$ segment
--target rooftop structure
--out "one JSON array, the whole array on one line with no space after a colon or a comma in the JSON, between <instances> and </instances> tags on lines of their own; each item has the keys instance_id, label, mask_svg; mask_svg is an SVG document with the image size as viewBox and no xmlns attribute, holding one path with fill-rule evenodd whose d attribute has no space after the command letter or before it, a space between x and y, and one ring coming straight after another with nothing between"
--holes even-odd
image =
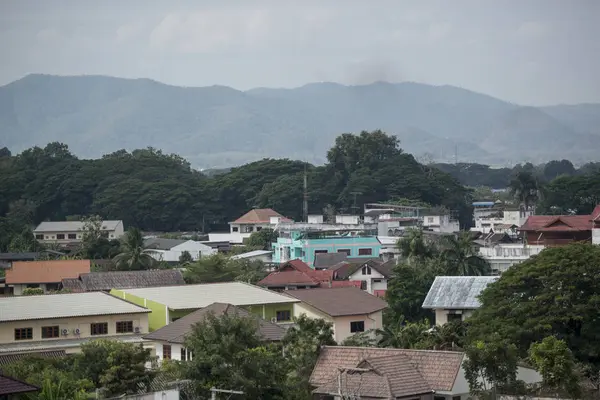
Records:
<instances>
[{"instance_id":1,"label":"rooftop structure","mask_svg":"<svg viewBox=\"0 0 600 400\"><path fill-rule=\"evenodd\" d=\"M286 294L328 315L333 317L370 314L387 308L387 303L383 300L364 291L353 287L348 288L338 288L316 289L297 290L285 291Z\"/></svg>"},{"instance_id":2,"label":"rooftop structure","mask_svg":"<svg viewBox=\"0 0 600 400\"><path fill-rule=\"evenodd\" d=\"M66 278L62 280L62 285L64 289L74 292L103 291L109 291L112 289L122 289L152 287L168 285L184 285L185 283L181 271L174 269L169 269L165 270L122 271L95 272L80 274L78 278Z\"/></svg>"}]
</instances>

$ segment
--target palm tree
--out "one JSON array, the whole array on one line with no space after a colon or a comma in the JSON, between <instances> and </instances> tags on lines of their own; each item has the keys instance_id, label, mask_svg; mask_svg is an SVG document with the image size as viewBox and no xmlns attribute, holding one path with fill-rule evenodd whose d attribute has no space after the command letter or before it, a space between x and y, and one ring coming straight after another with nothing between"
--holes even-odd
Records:
<instances>
[{"instance_id":1,"label":"palm tree","mask_svg":"<svg viewBox=\"0 0 600 400\"><path fill-rule=\"evenodd\" d=\"M397 247L400 251L403 257L410 263L412 263L418 260L422 260L434 257L437 250L433 244L427 242L422 231L418 229L410 229L402 238L398 240Z\"/></svg>"},{"instance_id":2,"label":"palm tree","mask_svg":"<svg viewBox=\"0 0 600 400\"><path fill-rule=\"evenodd\" d=\"M442 251L440 255L442 263L445 266L446 274L453 276L477 276L488 275L491 271L489 262L478 254L471 237L470 233L465 231L455 235L446 236L443 241Z\"/></svg>"},{"instance_id":3,"label":"palm tree","mask_svg":"<svg viewBox=\"0 0 600 400\"><path fill-rule=\"evenodd\" d=\"M404 323L397 322L392 324L388 324L382 329L376 331L376 334L379 339L378 347L404 348L407 349L418 348L425 334L429 328L429 324L427 320L421 322L409 323L408 322Z\"/></svg>"},{"instance_id":4,"label":"palm tree","mask_svg":"<svg viewBox=\"0 0 600 400\"><path fill-rule=\"evenodd\" d=\"M536 203L539 197L539 191L540 189L536 178L531 171L519 171L511 181L509 185L510 191L514 198L524 205L527 210L529 210L530 206Z\"/></svg>"},{"instance_id":5,"label":"palm tree","mask_svg":"<svg viewBox=\"0 0 600 400\"><path fill-rule=\"evenodd\" d=\"M143 237L141 231L136 228L131 228L126 233L122 242L121 248L122 252L114 257L113 261L118 269L129 270L134 270L149 269L156 265L156 260L144 250L143 243Z\"/></svg>"}]
</instances>

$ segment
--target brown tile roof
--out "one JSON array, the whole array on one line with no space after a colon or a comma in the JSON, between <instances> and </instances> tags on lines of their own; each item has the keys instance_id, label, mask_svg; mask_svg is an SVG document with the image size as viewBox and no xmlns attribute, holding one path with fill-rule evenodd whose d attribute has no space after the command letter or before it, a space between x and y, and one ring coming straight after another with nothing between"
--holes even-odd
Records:
<instances>
[{"instance_id":1,"label":"brown tile roof","mask_svg":"<svg viewBox=\"0 0 600 400\"><path fill-rule=\"evenodd\" d=\"M101 291L115 289L126 289L163 286L184 285L185 283L182 273L178 270L174 269L166 269L164 270L124 271L96 272L81 274L78 279L72 279L70 278L62 280L63 288L68 289L74 292L87 291Z\"/></svg>"},{"instance_id":2,"label":"brown tile roof","mask_svg":"<svg viewBox=\"0 0 600 400\"><path fill-rule=\"evenodd\" d=\"M383 300L364 291L354 287L344 287L342 288L323 288L313 289L291 290L286 291L285 294L295 298L333 317L337 316L370 314L387 308L387 303Z\"/></svg>"},{"instance_id":3,"label":"brown tile roof","mask_svg":"<svg viewBox=\"0 0 600 400\"><path fill-rule=\"evenodd\" d=\"M291 222L291 220L283 216L277 212L269 208L265 209L255 209L251 210L233 222L234 223L239 224L260 223L264 223L266 224L270 223L270 217L279 217L281 222Z\"/></svg>"},{"instance_id":4,"label":"brown tile roof","mask_svg":"<svg viewBox=\"0 0 600 400\"><path fill-rule=\"evenodd\" d=\"M524 224L518 229L521 231L532 231L536 232L545 231L591 231L592 227L591 215L566 215L554 216L536 215L534 216L529 216Z\"/></svg>"},{"instance_id":5,"label":"brown tile roof","mask_svg":"<svg viewBox=\"0 0 600 400\"><path fill-rule=\"evenodd\" d=\"M410 358L403 354L395 354L386 356L375 357L371 356L358 363L356 367L364 370L359 372L355 369L344 371L341 375L343 393L356 395L364 397L373 397L385 399L394 399L402 397L420 395L434 392L431 386L423 377ZM317 388L313 393L324 394L338 394L339 379L334 379Z\"/></svg>"},{"instance_id":6,"label":"brown tile roof","mask_svg":"<svg viewBox=\"0 0 600 400\"><path fill-rule=\"evenodd\" d=\"M417 370L427 383L427 387L437 391L451 391L464 358L464 353L460 352L381 348L370 348L335 346L324 346L320 354L311 376L310 381L313 386L318 387L327 384L337 378L338 368L355 368L362 360L371 360L375 358L405 356L410 360L411 367ZM396 362L392 362L394 368L404 371L403 362L396 366Z\"/></svg>"},{"instance_id":7,"label":"brown tile roof","mask_svg":"<svg viewBox=\"0 0 600 400\"><path fill-rule=\"evenodd\" d=\"M41 390L40 388L10 377L0 374L0 396L10 395L17 394L33 392Z\"/></svg>"},{"instance_id":8,"label":"brown tile roof","mask_svg":"<svg viewBox=\"0 0 600 400\"><path fill-rule=\"evenodd\" d=\"M268 287L292 285L297 285L318 286L323 282L328 282L333 280L333 271L325 270L315 270L299 259L295 259L282 264L276 271L272 272L266 277L258 283L258 285Z\"/></svg>"},{"instance_id":9,"label":"brown tile roof","mask_svg":"<svg viewBox=\"0 0 600 400\"><path fill-rule=\"evenodd\" d=\"M243 317L248 317L255 318L258 324L257 333L266 340L271 341L281 341L286 332L285 328L265 320L239 307L223 303L213 303L205 308L195 311L149 334L144 336L144 339L164 341L174 343L184 343L186 335L191 332L195 324L203 321L209 313L213 313L217 317L224 315L237 315Z\"/></svg>"},{"instance_id":10,"label":"brown tile roof","mask_svg":"<svg viewBox=\"0 0 600 400\"><path fill-rule=\"evenodd\" d=\"M13 262L12 268L6 271L6 284L50 283L60 282L65 278L77 278L81 273L90 273L90 260L52 260L48 261L35 261Z\"/></svg>"}]
</instances>

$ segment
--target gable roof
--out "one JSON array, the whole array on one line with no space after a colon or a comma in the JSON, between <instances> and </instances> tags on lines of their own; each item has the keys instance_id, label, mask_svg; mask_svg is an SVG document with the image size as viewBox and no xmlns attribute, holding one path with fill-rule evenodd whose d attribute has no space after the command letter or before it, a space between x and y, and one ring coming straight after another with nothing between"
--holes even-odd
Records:
<instances>
[{"instance_id":1,"label":"gable roof","mask_svg":"<svg viewBox=\"0 0 600 400\"><path fill-rule=\"evenodd\" d=\"M284 292L288 295L295 298L320 311L333 317L339 316L360 315L373 313L387 308L387 303L383 300L364 291L354 287L343 287L341 288L323 288L311 289L291 290Z\"/></svg>"},{"instance_id":2,"label":"gable roof","mask_svg":"<svg viewBox=\"0 0 600 400\"><path fill-rule=\"evenodd\" d=\"M304 286L317 287L347 287L351 286L360 288L360 281L352 281L334 280L335 276L335 271L329 270L316 270L311 268L305 263L298 259L293 259L279 266L277 270L272 272L262 280L256 284L266 287Z\"/></svg>"},{"instance_id":3,"label":"gable roof","mask_svg":"<svg viewBox=\"0 0 600 400\"><path fill-rule=\"evenodd\" d=\"M311 385L319 387L337 379L338 368L354 368L363 360L371 361L377 364L375 358L386 357L392 357L391 361L385 361L383 368L387 372L389 367L409 373L403 365L407 365L397 356L405 356L410 362L410 368L418 371L427 384L428 388L439 391L451 391L464 358L464 353L460 352L404 349L356 347L342 346L323 346L310 378Z\"/></svg>"},{"instance_id":4,"label":"gable roof","mask_svg":"<svg viewBox=\"0 0 600 400\"><path fill-rule=\"evenodd\" d=\"M31 385L25 382L0 374L0 396L18 394L39 391L40 389L39 387Z\"/></svg>"},{"instance_id":5,"label":"gable roof","mask_svg":"<svg viewBox=\"0 0 600 400\"><path fill-rule=\"evenodd\" d=\"M193 312L149 334L144 336L144 339L151 340L157 340L183 344L186 336L193 330L193 326L197 323L200 323L211 313L218 317L225 315L235 315L246 318L250 317L256 320L258 324L257 329L258 335L269 341L281 341L286 332L285 328L265 320L241 308L225 303L214 303L206 307Z\"/></svg>"},{"instance_id":6,"label":"gable roof","mask_svg":"<svg viewBox=\"0 0 600 400\"><path fill-rule=\"evenodd\" d=\"M316 254L313 264L316 268L328 268L341 262L346 261L348 257L346 253L339 253L320 253Z\"/></svg>"},{"instance_id":7,"label":"gable roof","mask_svg":"<svg viewBox=\"0 0 600 400\"><path fill-rule=\"evenodd\" d=\"M196 309L206 307L215 302L232 304L237 306L271 304L286 303L296 302L296 300L284 295L256 286L242 282L226 282L224 283L219 283L173 286L169 286L142 288L124 289L125 296L130 294L157 302L164 305L173 310L184 309Z\"/></svg>"},{"instance_id":8,"label":"gable roof","mask_svg":"<svg viewBox=\"0 0 600 400\"><path fill-rule=\"evenodd\" d=\"M262 223L266 224L270 223L270 217L279 217L281 222L291 222L291 220L285 217L274 210L269 208L263 209L253 209L249 211L245 214L234 221L232 223L239 224L258 223Z\"/></svg>"},{"instance_id":9,"label":"gable roof","mask_svg":"<svg viewBox=\"0 0 600 400\"><path fill-rule=\"evenodd\" d=\"M350 276L360 270L364 266L368 266L378 272L386 278L391 278L393 271L393 267L397 261L392 259L386 262L379 260L368 260L365 262L358 263L354 263L350 264L349 268L342 273L338 268L338 275L337 275L340 279L344 279Z\"/></svg>"},{"instance_id":10,"label":"gable roof","mask_svg":"<svg viewBox=\"0 0 600 400\"><path fill-rule=\"evenodd\" d=\"M158 238L149 238L144 240L143 246L145 249L164 250L169 250L183 243L187 242L187 240L178 239Z\"/></svg>"},{"instance_id":11,"label":"gable roof","mask_svg":"<svg viewBox=\"0 0 600 400\"><path fill-rule=\"evenodd\" d=\"M137 288L152 287L168 285L184 285L185 283L182 273L176 269L168 269L164 270L117 271L101 272L93 272L82 274L77 278L62 279L63 288L74 292L89 291L98 291L116 289Z\"/></svg>"},{"instance_id":12,"label":"gable roof","mask_svg":"<svg viewBox=\"0 0 600 400\"><path fill-rule=\"evenodd\" d=\"M91 264L90 260L49 260L45 261L21 261L12 263L12 268L6 271L6 284L51 283L60 282L65 278L76 278L83 273L89 273Z\"/></svg>"},{"instance_id":13,"label":"gable roof","mask_svg":"<svg viewBox=\"0 0 600 400\"><path fill-rule=\"evenodd\" d=\"M90 292L86 293L78 293L24 296L0 297L0 322L74 317L104 315L132 314L137 313L149 313L150 310L103 292Z\"/></svg>"},{"instance_id":14,"label":"gable roof","mask_svg":"<svg viewBox=\"0 0 600 400\"><path fill-rule=\"evenodd\" d=\"M592 229L591 215L561 215L557 216L537 215L529 216L526 221L519 229L521 231L589 231Z\"/></svg>"},{"instance_id":15,"label":"gable roof","mask_svg":"<svg viewBox=\"0 0 600 400\"><path fill-rule=\"evenodd\" d=\"M33 231L37 233L50 232L62 232L60 231L69 232L79 231L83 230L85 223L81 221L46 221L39 224ZM101 230L109 230L107 231L115 230L119 224L123 224L121 220L106 220L102 221Z\"/></svg>"},{"instance_id":16,"label":"gable roof","mask_svg":"<svg viewBox=\"0 0 600 400\"><path fill-rule=\"evenodd\" d=\"M496 281L499 277L495 276L437 276L434 281L421 307L429 309L441 308L446 309L476 309L480 307L480 303L477 298L484 289L491 283Z\"/></svg>"}]
</instances>

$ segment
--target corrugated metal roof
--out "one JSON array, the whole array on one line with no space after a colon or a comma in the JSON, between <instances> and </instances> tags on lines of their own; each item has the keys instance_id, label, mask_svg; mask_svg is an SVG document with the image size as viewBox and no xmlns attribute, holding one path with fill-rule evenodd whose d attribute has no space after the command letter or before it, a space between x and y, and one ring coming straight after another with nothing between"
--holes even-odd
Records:
<instances>
[{"instance_id":1,"label":"corrugated metal roof","mask_svg":"<svg viewBox=\"0 0 600 400\"><path fill-rule=\"evenodd\" d=\"M0 322L12 321L85 316L123 314L150 312L150 310L102 292L90 292L86 293L56 294L47 295L25 296L0 297Z\"/></svg>"},{"instance_id":2,"label":"corrugated metal roof","mask_svg":"<svg viewBox=\"0 0 600 400\"><path fill-rule=\"evenodd\" d=\"M256 250L248 252L232 256L231 259L233 260L249 258L258 256L267 255L272 253L272 251L264 250Z\"/></svg>"},{"instance_id":3,"label":"corrugated metal roof","mask_svg":"<svg viewBox=\"0 0 600 400\"><path fill-rule=\"evenodd\" d=\"M17 362L25 358L32 356L44 358L61 358L66 356L65 350L53 350L51 351L47 351L28 353L20 353L12 354L0 355L0 367L6 365Z\"/></svg>"},{"instance_id":4,"label":"corrugated metal roof","mask_svg":"<svg viewBox=\"0 0 600 400\"><path fill-rule=\"evenodd\" d=\"M140 343L145 342L141 334L136 334L134 335L100 336L94 336L83 338L77 338L54 340L32 341L21 341L13 343L4 344L0 344L0 355L5 354L21 352L26 352L33 353L46 350L74 348L79 347L84 343L99 339L108 340L114 340L126 343Z\"/></svg>"},{"instance_id":5,"label":"corrugated metal roof","mask_svg":"<svg viewBox=\"0 0 600 400\"><path fill-rule=\"evenodd\" d=\"M70 232L82 230L84 226L84 222L80 221L46 221L41 223L40 223L34 231L35 232L59 232L63 231L66 232L70 231ZM115 230L116 228L123 221L117 220L107 220L102 222L102 230Z\"/></svg>"},{"instance_id":6,"label":"corrugated metal roof","mask_svg":"<svg viewBox=\"0 0 600 400\"><path fill-rule=\"evenodd\" d=\"M215 302L232 304L236 306L270 304L298 302L291 298L253 285L241 282L227 282L223 283L204 284L131 289L125 289L124 292L143 298L151 300L167 306L171 309L190 309L203 308Z\"/></svg>"},{"instance_id":7,"label":"corrugated metal roof","mask_svg":"<svg viewBox=\"0 0 600 400\"><path fill-rule=\"evenodd\" d=\"M477 298L482 291L491 283L497 280L499 276L438 276L435 279L423 303L423 308L438 309L475 309L481 306Z\"/></svg>"}]
</instances>

